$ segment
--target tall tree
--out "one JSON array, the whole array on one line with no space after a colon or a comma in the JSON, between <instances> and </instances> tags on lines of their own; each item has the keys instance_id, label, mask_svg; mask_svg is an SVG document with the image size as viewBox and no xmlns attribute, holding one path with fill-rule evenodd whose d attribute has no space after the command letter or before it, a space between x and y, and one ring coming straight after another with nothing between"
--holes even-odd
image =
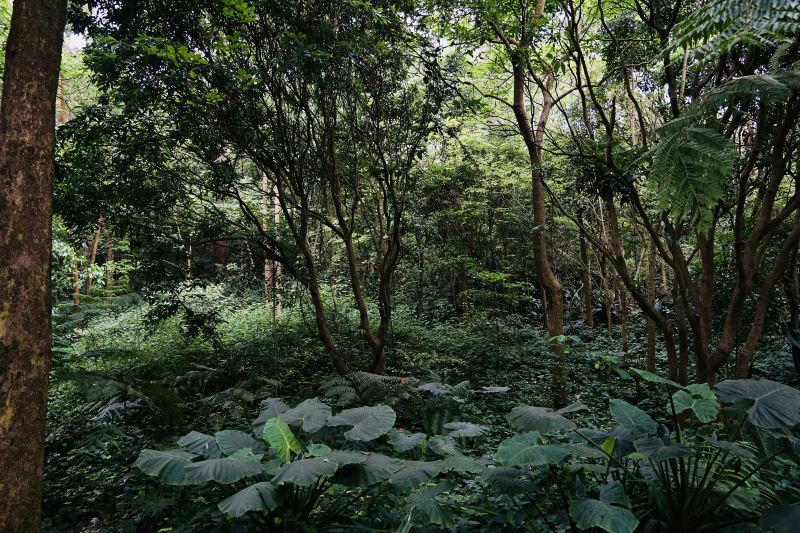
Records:
<instances>
[{"instance_id":1,"label":"tall tree","mask_svg":"<svg viewBox=\"0 0 800 533\"><path fill-rule=\"evenodd\" d=\"M0 532L32 532L40 529L43 447L51 341L49 272L51 243L51 216L56 95L66 14L66 0L15 0L6 51L0 124L0 235L0 492Z\"/></svg>"}]
</instances>

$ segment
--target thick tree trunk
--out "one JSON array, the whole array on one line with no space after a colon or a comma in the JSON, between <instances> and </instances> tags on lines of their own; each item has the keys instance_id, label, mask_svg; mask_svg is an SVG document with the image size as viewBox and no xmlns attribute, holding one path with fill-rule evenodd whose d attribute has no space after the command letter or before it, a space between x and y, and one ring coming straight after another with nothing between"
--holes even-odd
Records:
<instances>
[{"instance_id":1,"label":"thick tree trunk","mask_svg":"<svg viewBox=\"0 0 800 533\"><path fill-rule=\"evenodd\" d=\"M15 0L6 51L2 104L0 111L0 229L0 531L11 533L28 533L40 530L44 432L51 342L50 320L51 312L49 269L50 265L52 192L55 120L55 107L66 6L65 0Z\"/></svg>"}]
</instances>

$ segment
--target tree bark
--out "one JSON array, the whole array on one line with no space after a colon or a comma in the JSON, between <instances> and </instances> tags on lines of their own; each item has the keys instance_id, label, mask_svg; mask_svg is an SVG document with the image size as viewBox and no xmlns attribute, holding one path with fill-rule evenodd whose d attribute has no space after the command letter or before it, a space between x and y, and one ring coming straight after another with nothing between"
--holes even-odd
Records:
<instances>
[{"instance_id":1,"label":"tree bark","mask_svg":"<svg viewBox=\"0 0 800 533\"><path fill-rule=\"evenodd\" d=\"M12 533L28 533L40 530L44 434L51 341L50 265L53 163L55 139L55 105L66 11L66 0L15 0L6 51L2 103L0 107L0 276L0 531Z\"/></svg>"},{"instance_id":2,"label":"tree bark","mask_svg":"<svg viewBox=\"0 0 800 533\"><path fill-rule=\"evenodd\" d=\"M87 271L87 295L91 296L93 281L91 275L91 269L95 264L100 240L100 236L104 223L103 215L100 215L94 235L89 260Z\"/></svg>"},{"instance_id":3,"label":"tree bark","mask_svg":"<svg viewBox=\"0 0 800 533\"><path fill-rule=\"evenodd\" d=\"M583 303L585 319L585 323L589 328L594 326L592 303L591 266L588 254L586 239L583 229L580 227L580 253L582 264Z\"/></svg>"},{"instance_id":4,"label":"tree bark","mask_svg":"<svg viewBox=\"0 0 800 533\"><path fill-rule=\"evenodd\" d=\"M654 307L656 303L655 294L656 259L655 246L651 241L648 246L646 288L648 303ZM656 372L655 356L656 352L656 338L655 323L652 318L647 317L647 370L651 372Z\"/></svg>"}]
</instances>

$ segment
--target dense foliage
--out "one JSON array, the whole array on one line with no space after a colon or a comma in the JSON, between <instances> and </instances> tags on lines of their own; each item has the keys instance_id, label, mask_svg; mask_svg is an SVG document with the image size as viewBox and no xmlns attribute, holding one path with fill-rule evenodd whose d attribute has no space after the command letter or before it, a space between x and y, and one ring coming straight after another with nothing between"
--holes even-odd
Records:
<instances>
[{"instance_id":1,"label":"dense foliage","mask_svg":"<svg viewBox=\"0 0 800 533\"><path fill-rule=\"evenodd\" d=\"M45 449L43 529L47 531L609 531L794 531L800 515L800 6L796 0L519 0L78 0L71 2L58 91L51 258L52 350ZM0 0L0 40L8 34L9 7Z\"/></svg>"}]
</instances>

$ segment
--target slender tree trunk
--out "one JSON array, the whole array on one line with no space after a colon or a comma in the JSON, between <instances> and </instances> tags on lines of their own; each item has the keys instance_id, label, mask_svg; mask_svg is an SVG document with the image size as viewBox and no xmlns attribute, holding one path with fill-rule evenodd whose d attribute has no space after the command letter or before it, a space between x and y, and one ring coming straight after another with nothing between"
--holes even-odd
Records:
<instances>
[{"instance_id":1,"label":"slender tree trunk","mask_svg":"<svg viewBox=\"0 0 800 533\"><path fill-rule=\"evenodd\" d=\"M27 533L40 531L44 435L51 342L50 262L53 164L55 137L55 108L66 7L65 0L15 0L6 50L2 103L0 109L0 254L0 531L11 533Z\"/></svg>"},{"instance_id":2,"label":"slender tree trunk","mask_svg":"<svg viewBox=\"0 0 800 533\"><path fill-rule=\"evenodd\" d=\"M105 264L106 276L106 289L110 291L112 287L114 279L113 278L114 245L110 231L106 230L106 260Z\"/></svg>"},{"instance_id":3,"label":"slender tree trunk","mask_svg":"<svg viewBox=\"0 0 800 533\"><path fill-rule=\"evenodd\" d=\"M73 302L76 306L80 305L80 276L79 263L78 259L77 254L73 262Z\"/></svg>"},{"instance_id":4,"label":"slender tree trunk","mask_svg":"<svg viewBox=\"0 0 800 533\"><path fill-rule=\"evenodd\" d=\"M91 296L93 280L92 281L91 270L96 262L97 253L99 246L101 232L104 224L104 220L102 215L100 215L94 235L87 270L87 295Z\"/></svg>"},{"instance_id":5,"label":"slender tree trunk","mask_svg":"<svg viewBox=\"0 0 800 533\"><path fill-rule=\"evenodd\" d=\"M592 303L591 263L588 254L586 239L583 229L581 227L580 232L580 253L582 264L583 303L584 312L586 325L590 327L594 326Z\"/></svg>"},{"instance_id":6,"label":"slender tree trunk","mask_svg":"<svg viewBox=\"0 0 800 533\"><path fill-rule=\"evenodd\" d=\"M787 268L787 277L786 290L790 316L788 326L792 356L795 370L800 375L800 270L798 266L798 255L800 255L800 248L795 246Z\"/></svg>"},{"instance_id":7,"label":"slender tree trunk","mask_svg":"<svg viewBox=\"0 0 800 533\"><path fill-rule=\"evenodd\" d=\"M655 285L656 267L656 257L655 246L651 241L648 246L646 290L649 304L655 307L656 301L656 289ZM647 370L654 373L656 369L655 359L656 349L656 336L655 323L652 318L647 317Z\"/></svg>"}]
</instances>

